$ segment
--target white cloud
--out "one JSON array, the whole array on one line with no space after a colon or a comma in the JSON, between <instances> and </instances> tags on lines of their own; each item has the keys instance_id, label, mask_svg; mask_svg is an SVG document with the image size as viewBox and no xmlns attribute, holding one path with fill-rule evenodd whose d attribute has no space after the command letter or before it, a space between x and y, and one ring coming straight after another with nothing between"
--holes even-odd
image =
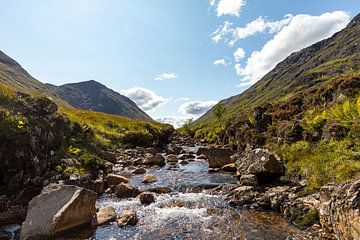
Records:
<instances>
[{"instance_id":1,"label":"white cloud","mask_svg":"<svg viewBox=\"0 0 360 240\"><path fill-rule=\"evenodd\" d=\"M157 80L166 80L175 79L179 78L177 74L173 73L162 73L157 75L156 75L154 79Z\"/></svg>"},{"instance_id":2,"label":"white cloud","mask_svg":"<svg viewBox=\"0 0 360 240\"><path fill-rule=\"evenodd\" d=\"M269 21L260 16L256 19L248 23L243 27L233 27L233 24L227 21L220 27L213 32L211 36L212 40L216 43L224 38L225 42L232 46L238 41L254 35L257 33L263 33L265 32L274 33L278 32L285 26L290 22L293 16L291 14L287 14L283 20L277 21Z\"/></svg>"},{"instance_id":3,"label":"white cloud","mask_svg":"<svg viewBox=\"0 0 360 240\"><path fill-rule=\"evenodd\" d=\"M178 128L184 125L184 124L188 118L186 117L181 117L167 116L163 116L165 117L160 117L155 119L157 122L170 124L174 126L176 128Z\"/></svg>"},{"instance_id":4,"label":"white cloud","mask_svg":"<svg viewBox=\"0 0 360 240\"><path fill-rule=\"evenodd\" d=\"M192 102L188 102L181 105L179 109L179 112L183 114L198 115L203 114L217 103L217 101L190 101Z\"/></svg>"},{"instance_id":5,"label":"white cloud","mask_svg":"<svg viewBox=\"0 0 360 240\"><path fill-rule=\"evenodd\" d=\"M246 2L245 0L220 0L217 9L217 16L228 15L239 17L242 7L245 6Z\"/></svg>"},{"instance_id":6,"label":"white cloud","mask_svg":"<svg viewBox=\"0 0 360 240\"><path fill-rule=\"evenodd\" d=\"M214 6L215 4L215 0L210 0L209 2L210 6Z\"/></svg>"},{"instance_id":7,"label":"white cloud","mask_svg":"<svg viewBox=\"0 0 360 240\"><path fill-rule=\"evenodd\" d=\"M283 60L291 53L302 49L325 38L329 37L346 26L349 21L349 15L342 11L336 11L334 12L328 12L318 16L314 16L303 14L297 15L292 17L287 26L283 27L281 31L277 33L274 37L263 46L261 50L252 52L250 57L247 60L246 66L242 67L238 64L235 65L235 69L237 74L242 77L241 83L238 86L242 86L254 83L264 76L269 71L276 66L279 62Z\"/></svg>"},{"instance_id":8,"label":"white cloud","mask_svg":"<svg viewBox=\"0 0 360 240\"><path fill-rule=\"evenodd\" d=\"M167 100L167 99L157 95L152 91L144 88L139 87L135 87L129 89L123 90L122 89L120 93L128 97L136 103L141 109L145 111L152 110L158 106L168 101Z\"/></svg>"},{"instance_id":9,"label":"white cloud","mask_svg":"<svg viewBox=\"0 0 360 240\"><path fill-rule=\"evenodd\" d=\"M242 48L238 48L234 53L233 55L236 62L237 62L244 58L245 56L245 50Z\"/></svg>"},{"instance_id":10,"label":"white cloud","mask_svg":"<svg viewBox=\"0 0 360 240\"><path fill-rule=\"evenodd\" d=\"M216 65L221 65L226 66L227 64L225 60L226 59L218 59L214 61L213 64Z\"/></svg>"}]
</instances>

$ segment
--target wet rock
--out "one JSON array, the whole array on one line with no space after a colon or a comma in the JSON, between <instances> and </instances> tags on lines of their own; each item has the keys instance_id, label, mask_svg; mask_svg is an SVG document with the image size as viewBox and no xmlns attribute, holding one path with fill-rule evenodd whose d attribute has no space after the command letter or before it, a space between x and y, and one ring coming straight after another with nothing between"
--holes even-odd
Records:
<instances>
[{"instance_id":1,"label":"wet rock","mask_svg":"<svg viewBox=\"0 0 360 240\"><path fill-rule=\"evenodd\" d=\"M149 192L153 192L159 194L164 194L172 192L172 189L168 187L154 187L156 188L152 188L148 189Z\"/></svg>"},{"instance_id":2,"label":"wet rock","mask_svg":"<svg viewBox=\"0 0 360 240\"><path fill-rule=\"evenodd\" d=\"M211 173L215 173L220 171L220 168L208 168L208 172Z\"/></svg>"},{"instance_id":3,"label":"wet rock","mask_svg":"<svg viewBox=\"0 0 360 240\"><path fill-rule=\"evenodd\" d=\"M99 208L97 213L92 222L93 227L94 226L98 226L106 224L112 222L116 221L116 215L115 208L111 206L105 206L107 207L103 207Z\"/></svg>"},{"instance_id":4,"label":"wet rock","mask_svg":"<svg viewBox=\"0 0 360 240\"><path fill-rule=\"evenodd\" d=\"M166 149L168 154L176 154L174 155L180 154L181 150L183 150L182 147L179 146L175 144L170 144L172 145L168 145L167 149Z\"/></svg>"},{"instance_id":5,"label":"wet rock","mask_svg":"<svg viewBox=\"0 0 360 240\"><path fill-rule=\"evenodd\" d=\"M176 155L172 154L168 155L167 156L167 162L169 162L173 163L178 161L178 159Z\"/></svg>"},{"instance_id":6,"label":"wet rock","mask_svg":"<svg viewBox=\"0 0 360 240\"><path fill-rule=\"evenodd\" d=\"M107 181L108 186L116 186L121 183L127 183L130 181L125 177L120 175L114 174L108 174L106 178L106 183Z\"/></svg>"},{"instance_id":7,"label":"wet rock","mask_svg":"<svg viewBox=\"0 0 360 240\"><path fill-rule=\"evenodd\" d=\"M117 225L120 227L129 226L134 226L138 223L138 219L136 214L135 211L131 210L126 210L122 212L122 213L119 217L117 221Z\"/></svg>"},{"instance_id":8,"label":"wet rock","mask_svg":"<svg viewBox=\"0 0 360 240\"><path fill-rule=\"evenodd\" d=\"M138 196L140 200L141 203L147 205L148 205L155 202L155 197L152 193L148 192L144 192L140 194L138 195L140 196Z\"/></svg>"},{"instance_id":9,"label":"wet rock","mask_svg":"<svg viewBox=\"0 0 360 240\"><path fill-rule=\"evenodd\" d=\"M180 159L179 164L184 165L189 164L189 161L187 160L181 160Z\"/></svg>"},{"instance_id":10,"label":"wet rock","mask_svg":"<svg viewBox=\"0 0 360 240\"><path fill-rule=\"evenodd\" d=\"M50 238L55 235L79 226L90 223L96 211L95 205L97 197L96 193L86 189L75 186L63 185L53 185L44 189L41 194L33 198L29 204L27 215L22 227L21 238L23 240L33 240Z\"/></svg>"},{"instance_id":11,"label":"wet rock","mask_svg":"<svg viewBox=\"0 0 360 240\"><path fill-rule=\"evenodd\" d=\"M199 148L199 149L196 154L199 155L205 155L207 158L209 163L209 167L212 168L220 168L227 164L234 163L234 162L235 161L230 158L235 152L231 150L227 149L215 148Z\"/></svg>"},{"instance_id":12,"label":"wet rock","mask_svg":"<svg viewBox=\"0 0 360 240\"><path fill-rule=\"evenodd\" d=\"M146 151L146 152L153 155L157 154L159 152L154 148L148 148L144 150Z\"/></svg>"},{"instance_id":13,"label":"wet rock","mask_svg":"<svg viewBox=\"0 0 360 240\"><path fill-rule=\"evenodd\" d=\"M336 239L360 239L360 233L360 179L354 181L338 184L330 184L325 186L320 189L320 222L323 228L332 233Z\"/></svg>"},{"instance_id":14,"label":"wet rock","mask_svg":"<svg viewBox=\"0 0 360 240\"><path fill-rule=\"evenodd\" d=\"M145 158L143 163L147 165L155 165L164 166L165 164L165 158L160 154L158 153L154 155L150 155L148 154Z\"/></svg>"},{"instance_id":15,"label":"wet rock","mask_svg":"<svg viewBox=\"0 0 360 240\"><path fill-rule=\"evenodd\" d=\"M196 157L199 159L207 159L206 155L202 154Z\"/></svg>"},{"instance_id":16,"label":"wet rock","mask_svg":"<svg viewBox=\"0 0 360 240\"><path fill-rule=\"evenodd\" d=\"M138 165L142 165L143 163L143 159L141 158L137 158L133 160L133 165L138 166Z\"/></svg>"},{"instance_id":17,"label":"wet rock","mask_svg":"<svg viewBox=\"0 0 360 240\"><path fill-rule=\"evenodd\" d=\"M260 183L264 183L273 181L277 179L285 174L285 167L281 160L276 154L272 153L265 149L256 149L254 150L247 150L240 154L236 154L231 158L236 159L236 163L237 171L238 176L250 174L256 175Z\"/></svg>"},{"instance_id":18,"label":"wet rock","mask_svg":"<svg viewBox=\"0 0 360 240\"><path fill-rule=\"evenodd\" d=\"M157 181L157 178L152 174L147 174L143 177L142 182L143 183L152 183Z\"/></svg>"},{"instance_id":19,"label":"wet rock","mask_svg":"<svg viewBox=\"0 0 360 240\"><path fill-rule=\"evenodd\" d=\"M146 173L146 169L142 168L138 168L134 170L131 172L134 174L142 174Z\"/></svg>"},{"instance_id":20,"label":"wet rock","mask_svg":"<svg viewBox=\"0 0 360 240\"><path fill-rule=\"evenodd\" d=\"M140 192L138 188L133 185L129 183L119 183L121 184L117 185L114 191L117 197L122 198L127 198L136 197Z\"/></svg>"},{"instance_id":21,"label":"wet rock","mask_svg":"<svg viewBox=\"0 0 360 240\"><path fill-rule=\"evenodd\" d=\"M192 154L180 154L182 155L178 155L178 159L183 160L192 159L196 157Z\"/></svg>"},{"instance_id":22,"label":"wet rock","mask_svg":"<svg viewBox=\"0 0 360 240\"><path fill-rule=\"evenodd\" d=\"M236 165L235 167L235 163L232 163L224 165L221 169L222 171L231 172L236 172L237 170Z\"/></svg>"},{"instance_id":23,"label":"wet rock","mask_svg":"<svg viewBox=\"0 0 360 240\"><path fill-rule=\"evenodd\" d=\"M96 193L101 194L105 192L105 183L103 179L102 178L100 179L96 179L93 183L93 188L92 188Z\"/></svg>"},{"instance_id":24,"label":"wet rock","mask_svg":"<svg viewBox=\"0 0 360 240\"><path fill-rule=\"evenodd\" d=\"M245 186L256 186L258 185L258 181L256 175L250 174L246 175L242 175L239 180L239 184Z\"/></svg>"}]
</instances>

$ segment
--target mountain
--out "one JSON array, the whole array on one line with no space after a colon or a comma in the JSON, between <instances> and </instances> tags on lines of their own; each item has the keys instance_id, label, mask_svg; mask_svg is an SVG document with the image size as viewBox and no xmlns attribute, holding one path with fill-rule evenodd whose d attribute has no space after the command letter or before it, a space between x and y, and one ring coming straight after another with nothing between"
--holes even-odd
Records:
<instances>
[{"instance_id":1,"label":"mountain","mask_svg":"<svg viewBox=\"0 0 360 240\"><path fill-rule=\"evenodd\" d=\"M229 116L239 116L243 112L258 106L283 100L290 96L303 91L307 89L328 83L341 77L348 74L358 74L360 67L360 15L357 15L348 25L348 26L328 39L319 42L298 52L293 53L279 64L254 85L244 92L240 94L221 101L227 108ZM199 124L213 120L212 109L194 123Z\"/></svg>"},{"instance_id":2,"label":"mountain","mask_svg":"<svg viewBox=\"0 0 360 240\"><path fill-rule=\"evenodd\" d=\"M151 117L149 116L143 111L131 100L125 96L108 88L100 83L93 80L83 82L67 84L60 86L55 86L50 84L46 84L48 88L52 90L55 94L76 108L81 109L118 115L136 119L152 121Z\"/></svg>"},{"instance_id":3,"label":"mountain","mask_svg":"<svg viewBox=\"0 0 360 240\"><path fill-rule=\"evenodd\" d=\"M0 83L6 84L8 86L17 91L22 92L33 95L44 95L52 98L58 105L62 106L71 107L68 103L58 97L44 84L31 76L21 65L1 51L0 52Z\"/></svg>"}]
</instances>

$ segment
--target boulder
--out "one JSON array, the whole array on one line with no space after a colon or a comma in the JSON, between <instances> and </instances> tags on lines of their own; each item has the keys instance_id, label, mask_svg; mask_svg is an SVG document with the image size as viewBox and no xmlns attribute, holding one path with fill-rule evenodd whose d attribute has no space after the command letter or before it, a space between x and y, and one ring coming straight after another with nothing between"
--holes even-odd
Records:
<instances>
[{"instance_id":1,"label":"boulder","mask_svg":"<svg viewBox=\"0 0 360 240\"><path fill-rule=\"evenodd\" d=\"M189 164L189 161L187 160L181 160L180 159L179 164L184 165Z\"/></svg>"},{"instance_id":2,"label":"boulder","mask_svg":"<svg viewBox=\"0 0 360 240\"><path fill-rule=\"evenodd\" d=\"M155 202L155 195L154 197L153 193L149 192L143 192L138 196L139 198L141 203L147 205L151 204L151 203Z\"/></svg>"},{"instance_id":3,"label":"boulder","mask_svg":"<svg viewBox=\"0 0 360 240\"><path fill-rule=\"evenodd\" d=\"M247 150L240 154L236 154L231 158L236 159L236 163L237 171L238 176L251 174L255 175L260 183L264 183L273 181L277 179L285 174L285 167L281 160L276 154L272 153L266 149L255 149L253 150Z\"/></svg>"},{"instance_id":4,"label":"boulder","mask_svg":"<svg viewBox=\"0 0 360 240\"><path fill-rule=\"evenodd\" d=\"M149 165L155 165L164 166L165 164L165 158L160 154L158 153L154 155L148 154L147 154L143 162L144 164Z\"/></svg>"},{"instance_id":5,"label":"boulder","mask_svg":"<svg viewBox=\"0 0 360 240\"><path fill-rule=\"evenodd\" d=\"M224 165L221 169L222 171L231 172L235 172L237 171L235 163L232 163Z\"/></svg>"},{"instance_id":6,"label":"boulder","mask_svg":"<svg viewBox=\"0 0 360 240\"><path fill-rule=\"evenodd\" d=\"M215 148L199 148L196 154L199 155L205 155L208 160L210 169L211 168L220 168L227 164L234 163L234 160L230 158L235 152L231 150L227 149Z\"/></svg>"},{"instance_id":7,"label":"boulder","mask_svg":"<svg viewBox=\"0 0 360 240\"><path fill-rule=\"evenodd\" d=\"M120 175L114 174L108 174L106 178L106 183L107 181L108 186L116 186L120 184L121 183L127 183L130 181L125 177Z\"/></svg>"},{"instance_id":8,"label":"boulder","mask_svg":"<svg viewBox=\"0 0 360 240\"><path fill-rule=\"evenodd\" d=\"M179 146L175 144L172 144L168 146L167 149L167 153L170 154L180 154L181 150L183 150L182 147Z\"/></svg>"},{"instance_id":9,"label":"boulder","mask_svg":"<svg viewBox=\"0 0 360 240\"><path fill-rule=\"evenodd\" d=\"M153 192L159 194L164 194L172 192L172 189L168 187L154 187L156 188L151 188L146 191Z\"/></svg>"},{"instance_id":10,"label":"boulder","mask_svg":"<svg viewBox=\"0 0 360 240\"><path fill-rule=\"evenodd\" d=\"M186 160L195 158L196 157L192 154L191 154L185 153L187 154L182 154L178 155L178 159L182 160Z\"/></svg>"},{"instance_id":11,"label":"boulder","mask_svg":"<svg viewBox=\"0 0 360 240\"><path fill-rule=\"evenodd\" d=\"M138 220L137 216L135 212L136 211L130 210L124 210L120 216L119 217L117 221L117 225L120 227L127 226L135 226L137 224Z\"/></svg>"},{"instance_id":12,"label":"boulder","mask_svg":"<svg viewBox=\"0 0 360 240\"><path fill-rule=\"evenodd\" d=\"M114 191L117 197L122 198L127 198L136 197L140 192L138 188L137 188L133 185L129 183L120 183L120 184L116 186L115 191Z\"/></svg>"},{"instance_id":13,"label":"boulder","mask_svg":"<svg viewBox=\"0 0 360 240\"><path fill-rule=\"evenodd\" d=\"M131 172L134 174L142 174L146 173L146 170L143 168L138 168L134 170Z\"/></svg>"},{"instance_id":14,"label":"boulder","mask_svg":"<svg viewBox=\"0 0 360 240\"><path fill-rule=\"evenodd\" d=\"M320 222L323 228L329 232L333 233L335 239L360 239L360 179L354 181L338 184L330 184L325 186L320 189Z\"/></svg>"},{"instance_id":15,"label":"boulder","mask_svg":"<svg viewBox=\"0 0 360 240\"><path fill-rule=\"evenodd\" d=\"M208 173L215 173L220 171L220 168L208 168Z\"/></svg>"},{"instance_id":16,"label":"boulder","mask_svg":"<svg viewBox=\"0 0 360 240\"><path fill-rule=\"evenodd\" d=\"M116 220L116 215L115 208L111 206L107 206L105 207L101 207L96 214L95 218L93 220L92 225L94 226L98 226L103 225L108 223L113 222Z\"/></svg>"},{"instance_id":17,"label":"boulder","mask_svg":"<svg viewBox=\"0 0 360 240\"><path fill-rule=\"evenodd\" d=\"M171 154L167 156L167 162L171 162L174 163L172 162L177 162L178 160L177 156L173 154Z\"/></svg>"},{"instance_id":18,"label":"boulder","mask_svg":"<svg viewBox=\"0 0 360 240\"><path fill-rule=\"evenodd\" d=\"M197 159L207 159L206 155L202 154L200 155L199 156L198 154Z\"/></svg>"},{"instance_id":19,"label":"boulder","mask_svg":"<svg viewBox=\"0 0 360 240\"><path fill-rule=\"evenodd\" d=\"M26 219L22 226L21 236L21 240L28 240L47 239L60 234L65 231L81 226L85 224L90 224L93 217L96 212L96 208L95 205L97 197L96 193L86 189L75 186L67 185L51 185L43 190L41 194L35 197L30 201L27 214Z\"/></svg>"},{"instance_id":20,"label":"boulder","mask_svg":"<svg viewBox=\"0 0 360 240\"><path fill-rule=\"evenodd\" d=\"M157 181L157 178L152 174L148 174L144 175L144 176L142 180L142 183L152 183Z\"/></svg>"},{"instance_id":21,"label":"boulder","mask_svg":"<svg viewBox=\"0 0 360 240\"><path fill-rule=\"evenodd\" d=\"M239 180L239 184L245 186L256 186L258 185L258 181L256 175L250 174L246 175L242 175Z\"/></svg>"}]
</instances>

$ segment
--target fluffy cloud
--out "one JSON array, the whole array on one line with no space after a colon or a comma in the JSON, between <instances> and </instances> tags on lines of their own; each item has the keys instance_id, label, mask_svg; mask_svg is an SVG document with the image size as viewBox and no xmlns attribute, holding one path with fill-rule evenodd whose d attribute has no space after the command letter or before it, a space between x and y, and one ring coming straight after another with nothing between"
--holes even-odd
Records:
<instances>
[{"instance_id":1,"label":"fluffy cloud","mask_svg":"<svg viewBox=\"0 0 360 240\"><path fill-rule=\"evenodd\" d=\"M216 65L221 65L226 66L227 64L225 60L226 59L218 59L214 61L213 64Z\"/></svg>"},{"instance_id":2,"label":"fluffy cloud","mask_svg":"<svg viewBox=\"0 0 360 240\"><path fill-rule=\"evenodd\" d=\"M188 118L186 117L176 117L170 116L166 116L164 117L160 117L155 119L157 122L170 124L174 126L176 128L178 128L184 125L184 124Z\"/></svg>"},{"instance_id":3,"label":"fluffy cloud","mask_svg":"<svg viewBox=\"0 0 360 240\"><path fill-rule=\"evenodd\" d=\"M179 112L183 114L199 115L204 113L212 107L218 102L216 101L190 101L192 102L188 102L181 105L179 109Z\"/></svg>"},{"instance_id":4,"label":"fluffy cloud","mask_svg":"<svg viewBox=\"0 0 360 240\"><path fill-rule=\"evenodd\" d=\"M177 74L173 73L162 73L157 75L156 75L154 79L157 80L166 80L175 79L179 78Z\"/></svg>"},{"instance_id":5,"label":"fluffy cloud","mask_svg":"<svg viewBox=\"0 0 360 240\"><path fill-rule=\"evenodd\" d=\"M239 61L245 57L245 50L243 48L239 48L234 52L233 56L234 54L234 58L237 63Z\"/></svg>"},{"instance_id":6,"label":"fluffy cloud","mask_svg":"<svg viewBox=\"0 0 360 240\"><path fill-rule=\"evenodd\" d=\"M216 43L223 39L231 46L241 39L244 39L253 35L257 33L261 33L265 32L274 33L278 32L285 26L290 22L293 16L289 14L285 16L285 18L279 21L269 21L265 19L261 16L254 20L248 23L243 27L233 27L233 24L227 21L220 27L213 32L211 36L212 40Z\"/></svg>"},{"instance_id":7,"label":"fluffy cloud","mask_svg":"<svg viewBox=\"0 0 360 240\"><path fill-rule=\"evenodd\" d=\"M215 4L215 0L210 0L209 2L210 6L214 6Z\"/></svg>"},{"instance_id":8,"label":"fluffy cloud","mask_svg":"<svg viewBox=\"0 0 360 240\"><path fill-rule=\"evenodd\" d=\"M328 12L318 16L314 16L303 14L292 16L288 24L284 27L269 41L264 45L260 51L254 51L248 59L246 64L243 68L239 63L234 66L237 74L242 77L241 83L238 85L241 86L255 83L257 81L284 59L291 53L302 49L325 38L329 37L346 26L349 21L350 16L346 13L342 11L336 11L334 12Z\"/></svg>"},{"instance_id":9,"label":"fluffy cloud","mask_svg":"<svg viewBox=\"0 0 360 240\"><path fill-rule=\"evenodd\" d=\"M245 6L246 2L245 0L220 0L218 5L217 8L217 16L228 15L239 17L242 7ZM210 6L211 4L211 3L215 4L215 2L210 2Z\"/></svg>"},{"instance_id":10,"label":"fluffy cloud","mask_svg":"<svg viewBox=\"0 0 360 240\"><path fill-rule=\"evenodd\" d=\"M138 87L133 87L135 88L125 89L127 90L122 90L121 93L122 94L128 97L136 103L141 109L145 111L152 110L158 106L166 102L168 100L158 95L157 95L152 91L144 88Z\"/></svg>"}]
</instances>

